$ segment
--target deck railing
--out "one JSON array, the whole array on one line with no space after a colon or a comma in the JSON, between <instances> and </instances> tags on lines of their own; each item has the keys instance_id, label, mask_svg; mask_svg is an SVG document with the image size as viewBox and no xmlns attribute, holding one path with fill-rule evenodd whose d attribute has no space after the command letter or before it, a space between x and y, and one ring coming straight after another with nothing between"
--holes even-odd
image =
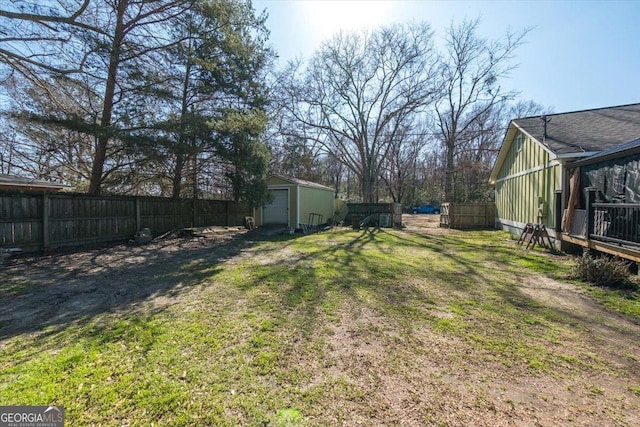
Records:
<instances>
[{"instance_id":1,"label":"deck railing","mask_svg":"<svg viewBox=\"0 0 640 427\"><path fill-rule=\"evenodd\" d=\"M562 211L562 192L556 192L556 209L555 228L556 232L564 231L572 236L590 240L595 240L628 246L640 247L640 204L634 203L604 203L596 202L596 188L586 188L586 209L575 209L572 216L570 227L567 231L563 229L564 220L567 210Z\"/></svg>"},{"instance_id":2,"label":"deck railing","mask_svg":"<svg viewBox=\"0 0 640 427\"><path fill-rule=\"evenodd\" d=\"M589 239L605 241L616 243L622 245L640 246L640 241L639 233L640 231L640 204L622 203L604 203L596 202L596 188L591 187L586 189L587 223L586 233Z\"/></svg>"},{"instance_id":3,"label":"deck railing","mask_svg":"<svg viewBox=\"0 0 640 427\"><path fill-rule=\"evenodd\" d=\"M624 244L640 245L640 204L618 203L593 203L590 214L593 215L593 230L590 230L589 236L594 239Z\"/></svg>"}]
</instances>

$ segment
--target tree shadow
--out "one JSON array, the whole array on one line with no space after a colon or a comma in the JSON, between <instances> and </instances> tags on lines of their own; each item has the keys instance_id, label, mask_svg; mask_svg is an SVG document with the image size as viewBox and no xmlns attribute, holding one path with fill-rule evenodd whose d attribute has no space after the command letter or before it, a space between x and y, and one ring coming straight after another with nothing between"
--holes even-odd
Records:
<instances>
[{"instance_id":1,"label":"tree shadow","mask_svg":"<svg viewBox=\"0 0 640 427\"><path fill-rule=\"evenodd\" d=\"M220 263L240 255L262 237L254 233L198 238L173 238L142 246L118 245L41 257L24 257L0 272L0 340L21 334L38 333L53 333L67 326L88 321L104 313L150 313L161 310L174 303L176 297L202 284L205 277L215 276L220 270Z\"/></svg>"},{"instance_id":2,"label":"tree shadow","mask_svg":"<svg viewBox=\"0 0 640 427\"><path fill-rule=\"evenodd\" d=\"M281 315L298 317L302 335L308 338L316 333L327 304L336 295L347 297L357 311L365 307L384 310L398 319L410 320L406 315L429 316L429 308L443 303L430 292L431 287L402 283L403 272L416 268L414 259L398 257L391 267L377 258L401 246L417 256L446 258L450 265L425 273L424 281L437 281L452 298L461 297L485 301L489 298L501 305L500 316L540 315L549 322L587 324L591 321L586 313L574 313L528 295L516 284L529 273L516 262L526 255L514 253L518 248L488 240L472 241L466 233L430 234L369 229L332 241L330 232L320 248L309 251L300 251L291 258L276 258L268 265L255 265L250 282L239 285L247 290L266 285ZM174 239L151 246L106 248L76 254L40 259L28 259L0 273L0 340L21 334L37 333L41 336L55 334L69 325L86 323L104 314L116 312L147 316L178 302L182 294L211 283L207 280L220 272L224 262L233 258L272 256L273 245L256 248L256 243L264 241L276 243L279 250L300 244L306 237L282 235L270 236L248 233L220 241L212 242L189 239ZM633 338L636 334L607 322L602 328ZM493 268L511 276L509 287L497 282ZM317 260L335 266L330 273L316 268ZM482 250L482 256L472 256ZM487 287L492 289L488 298Z\"/></svg>"}]
</instances>

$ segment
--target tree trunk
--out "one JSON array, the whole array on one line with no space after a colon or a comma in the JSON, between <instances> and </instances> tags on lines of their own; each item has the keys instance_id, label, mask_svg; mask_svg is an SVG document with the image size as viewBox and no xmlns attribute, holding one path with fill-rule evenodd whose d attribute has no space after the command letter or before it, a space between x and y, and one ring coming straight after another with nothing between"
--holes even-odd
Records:
<instances>
[{"instance_id":1,"label":"tree trunk","mask_svg":"<svg viewBox=\"0 0 640 427\"><path fill-rule=\"evenodd\" d=\"M190 74L192 67L191 59L187 59L184 79L181 96L180 131L178 138L178 145L176 148L176 166L174 170L172 185L173 186L172 193L172 198L180 198L181 186L183 178L183 172L186 161L185 155L182 150L186 144L186 130L187 128L186 117L188 113L188 102L190 79ZM191 48L189 45L189 54L191 54ZM195 186L194 188L194 195L195 193Z\"/></svg>"},{"instance_id":2,"label":"tree trunk","mask_svg":"<svg viewBox=\"0 0 640 427\"><path fill-rule=\"evenodd\" d=\"M365 170L362 179L362 195L364 203L374 203L375 181L371 174L371 170Z\"/></svg>"},{"instance_id":3,"label":"tree trunk","mask_svg":"<svg viewBox=\"0 0 640 427\"><path fill-rule=\"evenodd\" d=\"M108 73L105 88L102 113L100 124L101 131L97 138L96 149L91 174L88 193L92 195L96 195L100 194L108 143L111 136L109 129L111 125L117 77L117 73L120 61L120 52L124 36L124 16L128 6L128 0L119 0L117 7L117 18L114 36L110 54Z\"/></svg>"},{"instance_id":4,"label":"tree trunk","mask_svg":"<svg viewBox=\"0 0 640 427\"><path fill-rule=\"evenodd\" d=\"M185 160L184 156L180 151L176 155L176 162L173 175L172 182L172 198L180 198L183 169L184 171Z\"/></svg>"},{"instance_id":5,"label":"tree trunk","mask_svg":"<svg viewBox=\"0 0 640 427\"><path fill-rule=\"evenodd\" d=\"M198 184L197 180L198 180L197 159L197 154L194 153L191 158L192 164L193 194L193 198L195 201L198 197Z\"/></svg>"},{"instance_id":6,"label":"tree trunk","mask_svg":"<svg viewBox=\"0 0 640 427\"><path fill-rule=\"evenodd\" d=\"M446 148L445 171L445 184L444 188L445 196L445 201L450 202L454 202L454 169L455 165L454 160L454 141L447 141Z\"/></svg>"}]
</instances>

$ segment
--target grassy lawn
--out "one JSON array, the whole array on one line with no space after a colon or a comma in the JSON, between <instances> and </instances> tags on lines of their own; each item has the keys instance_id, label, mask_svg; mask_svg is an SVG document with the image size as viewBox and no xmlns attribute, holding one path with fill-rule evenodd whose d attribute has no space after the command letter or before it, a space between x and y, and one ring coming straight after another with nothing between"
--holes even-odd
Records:
<instances>
[{"instance_id":1,"label":"grassy lawn","mask_svg":"<svg viewBox=\"0 0 640 427\"><path fill-rule=\"evenodd\" d=\"M535 251L526 253L502 232L416 234L399 231L357 232L345 229L304 236L279 236L252 244L241 255L212 266L201 258L175 267L198 282L163 310L124 314L107 312L62 327L0 340L0 401L3 405L56 404L65 406L68 425L230 425L427 425L564 424L634 425L640 411L640 354L633 342L638 343L638 328L623 328L600 316L613 316L637 326L640 319L638 294L605 292L565 281L572 260ZM597 313L576 312L571 304L554 300L572 288L577 292L575 303L588 303ZM600 298L610 308L604 309L590 295Z\"/></svg>"}]
</instances>

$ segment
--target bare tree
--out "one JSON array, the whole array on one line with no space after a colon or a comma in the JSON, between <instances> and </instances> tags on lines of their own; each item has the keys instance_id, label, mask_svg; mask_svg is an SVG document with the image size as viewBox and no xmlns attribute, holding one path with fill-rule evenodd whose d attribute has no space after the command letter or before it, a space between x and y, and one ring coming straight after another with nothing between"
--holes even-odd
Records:
<instances>
[{"instance_id":1,"label":"bare tree","mask_svg":"<svg viewBox=\"0 0 640 427\"><path fill-rule=\"evenodd\" d=\"M417 121L431 103L438 92L434 84L436 68L431 29L426 23L384 27L369 33L340 33L323 44L303 71L301 63L292 63L282 76L283 109L293 118L294 128L289 130L291 134L314 142L341 162L360 180L363 201L375 201L376 188L385 158L402 139L402 129Z\"/></svg>"},{"instance_id":2,"label":"bare tree","mask_svg":"<svg viewBox=\"0 0 640 427\"><path fill-rule=\"evenodd\" d=\"M11 174L14 169L17 169L16 165L17 147L16 133L10 126L7 120L1 117L0 118L0 139L3 143L0 146L0 174Z\"/></svg>"},{"instance_id":3,"label":"bare tree","mask_svg":"<svg viewBox=\"0 0 640 427\"><path fill-rule=\"evenodd\" d=\"M429 134L427 129L423 127L417 128L410 128L406 127L398 131L398 138L393 144L382 164L380 177L386 188L394 203L404 203L408 197L411 200L410 193L418 184L416 177L418 160L420 153L425 145L425 141L429 141Z\"/></svg>"},{"instance_id":4,"label":"bare tree","mask_svg":"<svg viewBox=\"0 0 640 427\"><path fill-rule=\"evenodd\" d=\"M445 41L445 49L439 75L442 80L442 95L434 105L437 118L437 130L440 135L444 150L445 183L444 188L444 196L447 201L457 201L459 196L454 193L456 158L465 143L477 137L473 133L483 131L483 126L479 124L488 114L516 96L516 91L505 91L499 84L500 79L507 77L515 66L511 63L516 49L521 45L528 30L518 34L507 33L503 40L491 42L483 39L478 35L479 20L462 22L459 26L452 24L447 31Z\"/></svg>"}]
</instances>

